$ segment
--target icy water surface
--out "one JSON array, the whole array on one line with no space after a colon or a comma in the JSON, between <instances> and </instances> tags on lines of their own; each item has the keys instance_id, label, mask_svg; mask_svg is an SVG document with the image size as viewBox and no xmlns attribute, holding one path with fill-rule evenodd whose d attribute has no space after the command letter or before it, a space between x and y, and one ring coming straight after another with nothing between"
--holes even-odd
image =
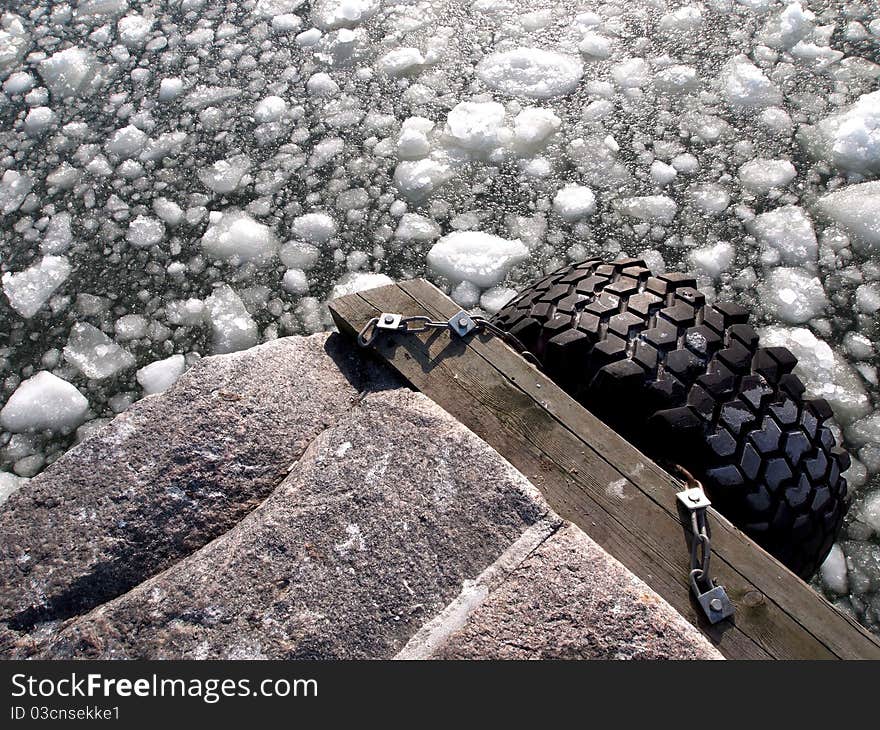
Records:
<instances>
[{"instance_id":1,"label":"icy water surface","mask_svg":"<svg viewBox=\"0 0 880 730\"><path fill-rule=\"evenodd\" d=\"M829 399L855 461L848 475L854 499L845 533L821 572L821 589L872 628L880 627L880 444L877 380L880 295L880 19L876 2L751 0L596 2L557 1L389 2L378 0L263 0L242 2L102 0L58 2L7 0L0 23L0 405L0 494L6 495L143 394L162 391L200 356L241 349L274 337L318 331L330 326L324 302L334 295L424 274L464 306L492 313L527 281L572 259L641 255L657 270L682 268L697 272L703 289L750 306L768 344L784 344L794 350L811 393Z\"/></svg>"}]
</instances>

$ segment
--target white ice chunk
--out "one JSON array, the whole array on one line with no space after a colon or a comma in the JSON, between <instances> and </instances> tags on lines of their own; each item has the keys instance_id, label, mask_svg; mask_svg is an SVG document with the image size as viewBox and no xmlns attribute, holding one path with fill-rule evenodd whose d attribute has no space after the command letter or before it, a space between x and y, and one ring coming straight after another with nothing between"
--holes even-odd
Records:
<instances>
[{"instance_id":1,"label":"white ice chunk","mask_svg":"<svg viewBox=\"0 0 880 730\"><path fill-rule=\"evenodd\" d=\"M489 314L494 314L501 310L503 307L517 295L517 291L511 288L497 286L489 289L484 292L480 298L480 306Z\"/></svg>"},{"instance_id":2,"label":"white ice chunk","mask_svg":"<svg viewBox=\"0 0 880 730\"><path fill-rule=\"evenodd\" d=\"M285 290L291 293L302 295L308 293L309 289L309 283L306 273L301 269L288 269L285 273L282 280L282 285Z\"/></svg>"},{"instance_id":3,"label":"white ice chunk","mask_svg":"<svg viewBox=\"0 0 880 730\"><path fill-rule=\"evenodd\" d=\"M332 290L329 297L330 300L343 296L370 289L393 284L393 280L385 274L369 272L349 272L340 278Z\"/></svg>"},{"instance_id":4,"label":"white ice chunk","mask_svg":"<svg viewBox=\"0 0 880 730\"><path fill-rule=\"evenodd\" d=\"M293 269L308 270L315 266L320 257L320 252L318 248L311 244L301 241L293 240L285 243L281 248L279 252L279 257L283 265L289 269Z\"/></svg>"},{"instance_id":5,"label":"white ice chunk","mask_svg":"<svg viewBox=\"0 0 880 730\"><path fill-rule=\"evenodd\" d=\"M797 58L815 61L817 68L822 68L838 61L844 58L844 52L833 49L828 46L820 46L813 43L808 43L801 41L796 44L790 51L792 55Z\"/></svg>"},{"instance_id":6,"label":"white ice chunk","mask_svg":"<svg viewBox=\"0 0 880 730\"><path fill-rule=\"evenodd\" d=\"M288 109L288 104L284 99L276 95L271 95L262 99L256 106L254 110L254 117L258 124L267 123L280 121L285 115Z\"/></svg>"},{"instance_id":7,"label":"white ice chunk","mask_svg":"<svg viewBox=\"0 0 880 730\"><path fill-rule=\"evenodd\" d=\"M519 47L514 49L491 54L483 59L477 66L477 75L487 86L514 96L524 96L534 98L551 98L568 94L578 86L583 72L583 62L578 58L571 55L529 47Z\"/></svg>"},{"instance_id":8,"label":"white ice chunk","mask_svg":"<svg viewBox=\"0 0 880 730\"><path fill-rule=\"evenodd\" d=\"M80 0L76 6L76 15L78 19L96 16L97 17L113 15L118 15L128 10L128 0Z\"/></svg>"},{"instance_id":9,"label":"white ice chunk","mask_svg":"<svg viewBox=\"0 0 880 730\"><path fill-rule=\"evenodd\" d=\"M452 143L461 148L482 155L489 155L499 144L499 135L503 127L505 110L501 104L494 102L463 102L456 105L449 113L446 124L445 133Z\"/></svg>"},{"instance_id":10,"label":"white ice chunk","mask_svg":"<svg viewBox=\"0 0 880 730\"><path fill-rule=\"evenodd\" d=\"M2 278L3 290L12 308L25 318L33 317L67 278L71 270L70 264L64 256L44 256L40 261L18 273L6 272Z\"/></svg>"},{"instance_id":11,"label":"white ice chunk","mask_svg":"<svg viewBox=\"0 0 880 730\"><path fill-rule=\"evenodd\" d=\"M674 167L659 160L654 160L651 165L650 170L650 177L653 182L660 186L666 186L677 177L678 173Z\"/></svg>"},{"instance_id":12,"label":"white ice chunk","mask_svg":"<svg viewBox=\"0 0 880 730\"><path fill-rule=\"evenodd\" d=\"M471 309L475 307L479 304L481 294L479 287L468 281L462 281L453 288L449 296L463 309Z\"/></svg>"},{"instance_id":13,"label":"white ice chunk","mask_svg":"<svg viewBox=\"0 0 880 730\"><path fill-rule=\"evenodd\" d=\"M607 37L591 31L584 34L583 38L578 45L578 50L587 57L595 59L605 59L611 56L612 48L611 40Z\"/></svg>"},{"instance_id":14,"label":"white ice chunk","mask_svg":"<svg viewBox=\"0 0 880 730\"><path fill-rule=\"evenodd\" d=\"M162 221L152 217L140 215L129 223L126 235L126 240L132 245L138 248L147 248L163 241L165 236L165 227Z\"/></svg>"},{"instance_id":15,"label":"white ice chunk","mask_svg":"<svg viewBox=\"0 0 880 730\"><path fill-rule=\"evenodd\" d=\"M818 200L817 209L854 236L853 247L866 253L880 252L880 181L871 181L848 186L825 195Z\"/></svg>"},{"instance_id":16,"label":"white ice chunk","mask_svg":"<svg viewBox=\"0 0 880 730\"><path fill-rule=\"evenodd\" d=\"M419 69L425 64L425 60L419 49L410 47L400 47L389 52L382 56L378 61L378 67L380 72L392 77L399 77L412 73L414 70Z\"/></svg>"},{"instance_id":17,"label":"white ice chunk","mask_svg":"<svg viewBox=\"0 0 880 730\"><path fill-rule=\"evenodd\" d=\"M793 122L790 116L785 110L778 107L768 107L762 111L759 117L759 121L767 128L775 133L783 135L789 135L793 128Z\"/></svg>"},{"instance_id":18,"label":"white ice chunk","mask_svg":"<svg viewBox=\"0 0 880 730\"><path fill-rule=\"evenodd\" d=\"M625 215L647 222L671 223L677 213L678 207L674 200L666 196L660 195L623 198L615 201L617 209Z\"/></svg>"},{"instance_id":19,"label":"white ice chunk","mask_svg":"<svg viewBox=\"0 0 880 730\"><path fill-rule=\"evenodd\" d=\"M475 231L456 231L441 238L429 251L427 259L429 265L435 272L448 278L454 282L468 281L483 289L498 285L513 266L525 260L530 253L520 239L509 240L483 232Z\"/></svg>"},{"instance_id":20,"label":"white ice chunk","mask_svg":"<svg viewBox=\"0 0 880 730\"><path fill-rule=\"evenodd\" d=\"M30 35L19 18L7 13L8 18L15 19L8 23L3 23L4 27L0 27L0 78L13 71L27 52L31 44ZM7 4L5 8L12 7Z\"/></svg>"},{"instance_id":21,"label":"white ice chunk","mask_svg":"<svg viewBox=\"0 0 880 730\"><path fill-rule=\"evenodd\" d=\"M154 140L149 140L144 150L139 156L140 161L158 161L166 157L172 157L179 152L187 138L187 133L178 131L164 133ZM124 169L131 162L124 162L120 169Z\"/></svg>"},{"instance_id":22,"label":"white ice chunk","mask_svg":"<svg viewBox=\"0 0 880 730\"><path fill-rule=\"evenodd\" d=\"M843 170L860 173L880 173L880 90L860 96L853 105L820 121L814 128L806 128L799 136L807 151L818 159L827 159L837 167Z\"/></svg>"},{"instance_id":23,"label":"white ice chunk","mask_svg":"<svg viewBox=\"0 0 880 730\"><path fill-rule=\"evenodd\" d=\"M120 341L125 341L142 338L147 335L150 322L147 318L141 315L133 314L128 314L121 317L115 322L114 327L116 339Z\"/></svg>"},{"instance_id":24,"label":"white ice chunk","mask_svg":"<svg viewBox=\"0 0 880 730\"><path fill-rule=\"evenodd\" d=\"M339 86L327 72L319 72L311 75L306 84L307 90L311 96L325 97L335 96L339 91Z\"/></svg>"},{"instance_id":25,"label":"white ice chunk","mask_svg":"<svg viewBox=\"0 0 880 730\"><path fill-rule=\"evenodd\" d=\"M744 55L740 55L731 59L724 67L721 74L721 86L723 94L732 106L746 108L757 108L780 105L783 96L773 82L765 76L763 72Z\"/></svg>"},{"instance_id":26,"label":"white ice chunk","mask_svg":"<svg viewBox=\"0 0 880 730\"><path fill-rule=\"evenodd\" d=\"M535 107L526 107L521 110L514 119L514 137L517 144L522 148L532 151L536 150L543 146L552 135L559 130L563 121L550 109Z\"/></svg>"},{"instance_id":27,"label":"white ice chunk","mask_svg":"<svg viewBox=\"0 0 880 730\"><path fill-rule=\"evenodd\" d=\"M223 284L214 290L205 302L206 313L212 329L212 348L214 354L224 354L249 348L257 344L259 335L257 325L251 317L238 294L228 284Z\"/></svg>"},{"instance_id":28,"label":"white ice chunk","mask_svg":"<svg viewBox=\"0 0 880 730\"><path fill-rule=\"evenodd\" d=\"M394 238L405 241L431 241L435 240L441 235L441 227L431 219L418 214L410 213L405 213L401 217L394 234Z\"/></svg>"},{"instance_id":29,"label":"white ice chunk","mask_svg":"<svg viewBox=\"0 0 880 730\"><path fill-rule=\"evenodd\" d=\"M793 324L805 323L823 313L828 303L823 286L818 278L804 269L795 267L779 267L770 271L764 284L760 289L762 297L761 301L771 315L780 321Z\"/></svg>"},{"instance_id":30,"label":"white ice chunk","mask_svg":"<svg viewBox=\"0 0 880 730\"><path fill-rule=\"evenodd\" d=\"M834 544L831 549L827 557L821 566L819 571L819 575L823 586L830 591L839 595L846 595L849 591L848 584L846 560L844 553L839 544Z\"/></svg>"},{"instance_id":31,"label":"white ice chunk","mask_svg":"<svg viewBox=\"0 0 880 730\"><path fill-rule=\"evenodd\" d=\"M856 288L855 295L855 301L857 309L863 313L873 315L880 311L880 284L874 282L863 284Z\"/></svg>"},{"instance_id":32,"label":"white ice chunk","mask_svg":"<svg viewBox=\"0 0 880 730\"><path fill-rule=\"evenodd\" d=\"M773 264L778 263L799 266L815 263L818 255L818 244L812 222L801 207L790 205L786 205L756 216L748 225L748 230L763 244L765 262Z\"/></svg>"},{"instance_id":33,"label":"white ice chunk","mask_svg":"<svg viewBox=\"0 0 880 730\"><path fill-rule=\"evenodd\" d=\"M683 32L694 31L699 28L702 22L702 13L700 7L695 5L686 5L662 16L657 27L662 31L667 32Z\"/></svg>"},{"instance_id":34,"label":"white ice chunk","mask_svg":"<svg viewBox=\"0 0 880 730\"><path fill-rule=\"evenodd\" d=\"M317 169L327 164L344 151L345 143L340 137L330 137L322 140L315 145L309 158L309 163L310 167Z\"/></svg>"},{"instance_id":35,"label":"white ice chunk","mask_svg":"<svg viewBox=\"0 0 880 730\"><path fill-rule=\"evenodd\" d=\"M866 498L862 507L860 515L861 521L865 523L872 531L874 535L880 536L880 490L876 490Z\"/></svg>"},{"instance_id":36,"label":"white ice chunk","mask_svg":"<svg viewBox=\"0 0 880 730\"><path fill-rule=\"evenodd\" d=\"M426 157L431 152L431 144L427 135L433 128L435 123L421 117L410 117L404 121L397 139L397 149L398 157L402 160L414 160Z\"/></svg>"},{"instance_id":37,"label":"white ice chunk","mask_svg":"<svg viewBox=\"0 0 880 730\"><path fill-rule=\"evenodd\" d=\"M204 322L205 318L205 303L201 300L193 298L186 300L174 300L167 303L165 308L167 321L172 324L190 327L198 326Z\"/></svg>"},{"instance_id":38,"label":"white ice chunk","mask_svg":"<svg viewBox=\"0 0 880 730\"><path fill-rule=\"evenodd\" d=\"M155 20L154 18L137 14L133 14L124 17L119 20L117 24L117 31L120 42L129 47L138 47L143 46L149 37L153 27Z\"/></svg>"},{"instance_id":39,"label":"white ice chunk","mask_svg":"<svg viewBox=\"0 0 880 730\"><path fill-rule=\"evenodd\" d=\"M876 352L873 344L870 339L860 332L850 331L844 337L844 346L848 354L853 358L857 360L864 360L872 358Z\"/></svg>"},{"instance_id":40,"label":"white ice chunk","mask_svg":"<svg viewBox=\"0 0 880 730\"><path fill-rule=\"evenodd\" d=\"M611 70L612 77L616 85L624 89L641 87L647 85L651 79L651 72L650 67L646 61L642 58L629 58L613 66Z\"/></svg>"},{"instance_id":41,"label":"white ice chunk","mask_svg":"<svg viewBox=\"0 0 880 730\"><path fill-rule=\"evenodd\" d=\"M759 42L772 48L789 49L810 33L814 27L815 15L810 11L804 9L800 2L790 2L780 13L772 17L757 36Z\"/></svg>"},{"instance_id":42,"label":"white ice chunk","mask_svg":"<svg viewBox=\"0 0 880 730\"><path fill-rule=\"evenodd\" d=\"M89 379L105 379L135 365L135 357L112 340L100 330L88 323L78 322L71 329L67 343L63 350L65 359L73 365Z\"/></svg>"},{"instance_id":43,"label":"white ice chunk","mask_svg":"<svg viewBox=\"0 0 880 730\"><path fill-rule=\"evenodd\" d=\"M178 97L183 91L183 83L182 79L174 77L166 77L160 83L159 92L158 96L159 100L165 102L170 101Z\"/></svg>"},{"instance_id":44,"label":"white ice chunk","mask_svg":"<svg viewBox=\"0 0 880 730\"><path fill-rule=\"evenodd\" d=\"M83 422L89 407L88 401L74 385L46 371L41 371L19 385L0 412L0 427L14 433L49 430L64 433L70 432Z\"/></svg>"},{"instance_id":45,"label":"white ice chunk","mask_svg":"<svg viewBox=\"0 0 880 730\"><path fill-rule=\"evenodd\" d=\"M137 370L136 379L143 389L146 396L164 391L171 387L185 371L185 357L181 354L176 354L167 358L153 362Z\"/></svg>"},{"instance_id":46,"label":"white ice chunk","mask_svg":"<svg viewBox=\"0 0 880 730\"><path fill-rule=\"evenodd\" d=\"M419 202L430 196L434 191L449 180L453 174L449 164L430 158L411 161L407 160L400 162L395 169L394 180L396 186L402 195L412 202Z\"/></svg>"},{"instance_id":47,"label":"white ice chunk","mask_svg":"<svg viewBox=\"0 0 880 730\"><path fill-rule=\"evenodd\" d=\"M833 408L836 418L844 427L871 412L871 401L857 372L849 366L844 358L806 328L788 328L780 326L766 327L759 332L762 345L767 347L780 346L787 347L798 360L795 373L801 377L809 396L825 398Z\"/></svg>"},{"instance_id":48,"label":"white ice chunk","mask_svg":"<svg viewBox=\"0 0 880 730\"><path fill-rule=\"evenodd\" d=\"M270 227L259 223L246 213L235 209L229 209L221 214L217 220L212 222L201 239L202 248L211 257L224 260L236 265L245 262L264 264L268 263L274 258L279 246L278 240Z\"/></svg>"},{"instance_id":49,"label":"white ice chunk","mask_svg":"<svg viewBox=\"0 0 880 730\"><path fill-rule=\"evenodd\" d=\"M718 278L723 272L729 269L733 262L735 253L734 247L729 242L719 241L720 242L691 251L688 258L691 265L714 279Z\"/></svg>"},{"instance_id":50,"label":"white ice chunk","mask_svg":"<svg viewBox=\"0 0 880 730\"><path fill-rule=\"evenodd\" d=\"M553 200L553 208L559 216L570 223L592 215L596 210L596 200L593 191L586 186L572 184L564 186L556 194Z\"/></svg>"},{"instance_id":51,"label":"white ice chunk","mask_svg":"<svg viewBox=\"0 0 880 730\"><path fill-rule=\"evenodd\" d=\"M250 158L245 155L241 154L214 163L210 166L203 168L198 171L199 180L207 187L216 193L227 194L236 191L243 183L248 172L252 165Z\"/></svg>"},{"instance_id":52,"label":"white ice chunk","mask_svg":"<svg viewBox=\"0 0 880 730\"><path fill-rule=\"evenodd\" d=\"M292 231L297 238L310 243L324 243L336 235L337 229L336 223L332 217L325 213L308 213L295 218L292 224Z\"/></svg>"},{"instance_id":53,"label":"white ice chunk","mask_svg":"<svg viewBox=\"0 0 880 730\"><path fill-rule=\"evenodd\" d=\"M153 209L156 215L169 226L176 226L184 219L184 210L175 202L163 197L160 197L153 200Z\"/></svg>"},{"instance_id":54,"label":"white ice chunk","mask_svg":"<svg viewBox=\"0 0 880 730\"><path fill-rule=\"evenodd\" d=\"M727 209L730 203L730 197L727 191L720 185L712 183L692 185L688 190L688 197L695 208L703 213L713 215L720 213Z\"/></svg>"},{"instance_id":55,"label":"white ice chunk","mask_svg":"<svg viewBox=\"0 0 880 730\"><path fill-rule=\"evenodd\" d=\"M3 83L3 89L5 93L12 96L26 93L34 87L35 83L34 77L28 73L23 71L19 71L11 74Z\"/></svg>"},{"instance_id":56,"label":"white ice chunk","mask_svg":"<svg viewBox=\"0 0 880 730\"><path fill-rule=\"evenodd\" d=\"M30 109L25 119L24 126L27 134L34 137L45 133L53 125L57 118L53 110L48 107L41 106Z\"/></svg>"},{"instance_id":57,"label":"white ice chunk","mask_svg":"<svg viewBox=\"0 0 880 730\"><path fill-rule=\"evenodd\" d=\"M744 164L739 168L738 175L743 188L755 194L765 195L775 188L782 187L789 184L796 176L796 171L794 166L790 161L761 158L756 158Z\"/></svg>"},{"instance_id":58,"label":"white ice chunk","mask_svg":"<svg viewBox=\"0 0 880 730\"><path fill-rule=\"evenodd\" d=\"M117 130L103 147L107 153L120 159L127 159L135 157L145 148L149 141L148 135L134 125L129 124L125 127Z\"/></svg>"},{"instance_id":59,"label":"white ice chunk","mask_svg":"<svg viewBox=\"0 0 880 730\"><path fill-rule=\"evenodd\" d=\"M283 13L272 18L271 24L273 29L280 32L291 32L300 28L303 23L302 19L298 16L292 13Z\"/></svg>"},{"instance_id":60,"label":"white ice chunk","mask_svg":"<svg viewBox=\"0 0 880 730\"><path fill-rule=\"evenodd\" d=\"M0 471L0 506L14 493L23 487L29 480L8 472Z\"/></svg>"},{"instance_id":61,"label":"white ice chunk","mask_svg":"<svg viewBox=\"0 0 880 730\"><path fill-rule=\"evenodd\" d=\"M377 13L380 7L380 0L315 0L311 5L311 20L319 28L326 30L341 28L354 28Z\"/></svg>"},{"instance_id":62,"label":"white ice chunk","mask_svg":"<svg viewBox=\"0 0 880 730\"><path fill-rule=\"evenodd\" d=\"M22 204L33 187L33 181L28 175L19 173L14 170L6 170L3 174L2 181L0 181L0 214L9 214L15 212Z\"/></svg>"},{"instance_id":63,"label":"white ice chunk","mask_svg":"<svg viewBox=\"0 0 880 730\"><path fill-rule=\"evenodd\" d=\"M688 153L682 153L672 158L671 164L679 174L692 174L696 172L700 169L699 159L695 155Z\"/></svg>"},{"instance_id":64,"label":"white ice chunk","mask_svg":"<svg viewBox=\"0 0 880 730\"><path fill-rule=\"evenodd\" d=\"M660 91L672 94L682 94L694 91L699 88L699 77L696 69L690 66L682 65L672 65L657 72L654 77L653 82L654 87Z\"/></svg>"},{"instance_id":65,"label":"white ice chunk","mask_svg":"<svg viewBox=\"0 0 880 730\"><path fill-rule=\"evenodd\" d=\"M98 65L93 54L88 50L77 47L72 47L55 53L39 63L38 68L41 77L53 96L60 99L75 97L92 91L98 79L97 73Z\"/></svg>"},{"instance_id":66,"label":"white ice chunk","mask_svg":"<svg viewBox=\"0 0 880 730\"><path fill-rule=\"evenodd\" d=\"M53 215L44 233L40 246L42 254L56 255L64 253L70 246L73 240L73 236L71 228L72 219L70 214L66 212L61 212Z\"/></svg>"}]
</instances>

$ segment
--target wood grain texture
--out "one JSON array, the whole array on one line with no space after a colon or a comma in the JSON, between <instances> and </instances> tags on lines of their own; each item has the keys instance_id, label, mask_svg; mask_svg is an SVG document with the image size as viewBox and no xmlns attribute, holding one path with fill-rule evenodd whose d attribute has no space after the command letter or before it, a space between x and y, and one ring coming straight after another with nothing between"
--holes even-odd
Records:
<instances>
[{"instance_id":1,"label":"wood grain texture","mask_svg":"<svg viewBox=\"0 0 880 730\"><path fill-rule=\"evenodd\" d=\"M849 617L844 615L717 513L711 511L714 578L724 585L736 607L735 618L713 626L707 623L689 592L687 576L689 529L679 514L674 494L682 488L675 479L587 411L499 339L480 335L461 340L437 330L415 335L381 333L371 348L410 382L492 446L535 483L556 512L577 525L703 631L727 658L880 658L880 642ZM338 329L353 336L372 318L385 311L446 320L460 308L428 281L414 280L342 297L329 305Z\"/></svg>"}]
</instances>

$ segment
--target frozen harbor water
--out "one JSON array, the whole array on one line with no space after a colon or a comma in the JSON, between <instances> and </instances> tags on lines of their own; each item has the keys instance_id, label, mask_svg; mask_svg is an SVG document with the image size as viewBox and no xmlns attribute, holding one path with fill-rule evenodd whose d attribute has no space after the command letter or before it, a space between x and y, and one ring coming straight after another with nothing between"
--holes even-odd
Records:
<instances>
[{"instance_id":1,"label":"frozen harbor water","mask_svg":"<svg viewBox=\"0 0 880 730\"><path fill-rule=\"evenodd\" d=\"M4 6L0 28L0 500L138 397L165 389L201 355L239 350L268 339L327 328L326 299L405 277L426 275L466 307L496 312L527 280L585 256L641 255L653 267L696 271L705 290L751 307L768 341L793 349L810 392L828 399L855 460L849 475L854 500L845 533L821 572L820 589L868 625L880 629L880 416L878 392L880 277L880 12L874 0L639 0L632 2L477 0L473 2L356 0L164 0L25 0Z\"/></svg>"}]
</instances>

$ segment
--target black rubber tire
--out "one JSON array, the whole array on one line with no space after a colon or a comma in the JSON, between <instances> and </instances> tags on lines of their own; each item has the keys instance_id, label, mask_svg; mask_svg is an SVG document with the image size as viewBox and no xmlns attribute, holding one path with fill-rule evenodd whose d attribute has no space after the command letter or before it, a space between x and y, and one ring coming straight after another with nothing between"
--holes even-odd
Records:
<instances>
[{"instance_id":1,"label":"black rubber tire","mask_svg":"<svg viewBox=\"0 0 880 730\"><path fill-rule=\"evenodd\" d=\"M693 278L680 272L653 276L642 260L624 259L609 263L591 260L561 268L528 287L492 318L494 323L515 336L539 359L545 372L593 413L660 463L679 463L700 478L716 509L805 580L814 574L832 547L847 508L845 471L850 467L849 455L838 447L827 424L832 411L824 399L805 400L803 384L792 372L797 360L785 347L761 347L744 308L730 302L707 305Z\"/></svg>"}]
</instances>

